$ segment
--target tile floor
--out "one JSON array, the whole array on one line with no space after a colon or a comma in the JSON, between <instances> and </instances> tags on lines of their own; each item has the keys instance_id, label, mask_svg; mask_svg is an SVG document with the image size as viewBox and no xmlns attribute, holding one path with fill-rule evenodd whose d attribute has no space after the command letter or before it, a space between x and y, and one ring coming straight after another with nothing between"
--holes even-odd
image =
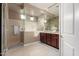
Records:
<instances>
[{"instance_id":1,"label":"tile floor","mask_svg":"<svg viewBox=\"0 0 79 59\"><path fill-rule=\"evenodd\" d=\"M8 50L5 54L5 56L59 56L59 50L55 48L40 42L34 42L34 43L27 45L23 47L23 46L15 48Z\"/></svg>"}]
</instances>

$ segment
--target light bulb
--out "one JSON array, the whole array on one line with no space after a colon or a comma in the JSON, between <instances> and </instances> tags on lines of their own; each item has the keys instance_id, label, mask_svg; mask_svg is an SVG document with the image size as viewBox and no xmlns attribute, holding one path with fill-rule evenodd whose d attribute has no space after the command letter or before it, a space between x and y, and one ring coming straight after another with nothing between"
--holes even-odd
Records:
<instances>
[{"instance_id":1,"label":"light bulb","mask_svg":"<svg viewBox=\"0 0 79 59\"><path fill-rule=\"evenodd\" d=\"M30 20L33 21L34 19L34 17L30 17Z\"/></svg>"},{"instance_id":2,"label":"light bulb","mask_svg":"<svg viewBox=\"0 0 79 59\"><path fill-rule=\"evenodd\" d=\"M21 19L26 19L25 15L22 14L21 17Z\"/></svg>"},{"instance_id":3,"label":"light bulb","mask_svg":"<svg viewBox=\"0 0 79 59\"><path fill-rule=\"evenodd\" d=\"M44 20L44 24L45 23L48 21Z\"/></svg>"}]
</instances>

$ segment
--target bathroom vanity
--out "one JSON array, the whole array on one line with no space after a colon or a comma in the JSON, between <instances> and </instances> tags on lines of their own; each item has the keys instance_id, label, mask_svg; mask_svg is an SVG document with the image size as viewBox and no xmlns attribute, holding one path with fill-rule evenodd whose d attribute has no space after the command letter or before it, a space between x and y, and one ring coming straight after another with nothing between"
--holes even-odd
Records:
<instances>
[{"instance_id":1,"label":"bathroom vanity","mask_svg":"<svg viewBox=\"0 0 79 59\"><path fill-rule=\"evenodd\" d=\"M44 43L54 47L58 49L59 49L59 34L57 33L53 33L41 32L40 35L40 41Z\"/></svg>"}]
</instances>

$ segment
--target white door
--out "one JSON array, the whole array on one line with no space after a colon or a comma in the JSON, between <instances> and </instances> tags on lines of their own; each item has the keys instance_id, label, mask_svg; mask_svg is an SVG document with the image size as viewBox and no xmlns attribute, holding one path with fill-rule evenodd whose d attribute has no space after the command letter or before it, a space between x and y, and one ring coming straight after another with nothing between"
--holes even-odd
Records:
<instances>
[{"instance_id":1,"label":"white door","mask_svg":"<svg viewBox=\"0 0 79 59\"><path fill-rule=\"evenodd\" d=\"M75 24L74 22L75 26L75 33L74 46L75 48L74 55L79 56L79 3L75 3L74 6L74 14Z\"/></svg>"},{"instance_id":2,"label":"white door","mask_svg":"<svg viewBox=\"0 0 79 59\"><path fill-rule=\"evenodd\" d=\"M59 5L61 6L60 11L60 16L61 30L61 55L66 56L73 56L74 54L74 39L75 35L74 30L74 16L73 18L74 14L74 7L72 3L66 3Z\"/></svg>"}]
</instances>

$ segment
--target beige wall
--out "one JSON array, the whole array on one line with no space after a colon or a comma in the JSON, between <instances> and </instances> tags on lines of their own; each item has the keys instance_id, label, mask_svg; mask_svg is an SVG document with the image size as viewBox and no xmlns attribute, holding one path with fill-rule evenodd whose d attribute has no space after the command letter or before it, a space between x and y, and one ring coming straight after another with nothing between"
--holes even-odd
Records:
<instances>
[{"instance_id":1,"label":"beige wall","mask_svg":"<svg viewBox=\"0 0 79 59\"><path fill-rule=\"evenodd\" d=\"M24 32L24 44L30 43L34 42L39 41L39 34L37 32L33 32L31 31L29 32Z\"/></svg>"},{"instance_id":2,"label":"beige wall","mask_svg":"<svg viewBox=\"0 0 79 59\"><path fill-rule=\"evenodd\" d=\"M20 21L18 20L19 21L15 20L10 20L8 24L9 24L7 35L8 35L7 44L8 48L9 48L16 45L20 43L21 41L20 35L21 35L19 31L19 33L15 35L14 32L14 26L16 26L20 27Z\"/></svg>"},{"instance_id":3,"label":"beige wall","mask_svg":"<svg viewBox=\"0 0 79 59\"><path fill-rule=\"evenodd\" d=\"M35 31L37 31L37 22L33 22L29 20L31 19L28 17L25 22L25 26L24 37L24 44L30 43L34 42L39 41L39 34ZM33 6L28 4L27 2L26 4L24 4L27 15L31 15L32 11L34 12L34 16L36 16L40 15L40 12L39 11L41 10ZM35 18L35 20L36 20L36 19Z\"/></svg>"},{"instance_id":4,"label":"beige wall","mask_svg":"<svg viewBox=\"0 0 79 59\"><path fill-rule=\"evenodd\" d=\"M18 4L12 3L8 3L8 18L11 19L20 19L20 8L21 10L20 6L16 5Z\"/></svg>"},{"instance_id":5,"label":"beige wall","mask_svg":"<svg viewBox=\"0 0 79 59\"><path fill-rule=\"evenodd\" d=\"M24 44L30 43L34 42L39 41L39 33L37 31L37 22L27 22L26 20L25 25L24 38Z\"/></svg>"},{"instance_id":6,"label":"beige wall","mask_svg":"<svg viewBox=\"0 0 79 59\"><path fill-rule=\"evenodd\" d=\"M20 17L18 16L20 16L19 12L18 12L20 7L15 4L7 4L7 5L6 9L7 8L6 12L7 10L7 14L6 17L7 15L6 21L6 25L5 23L6 27L6 43L7 41L6 45L8 49L9 48L21 43L21 33L19 31L19 33L15 35L14 32L14 26L18 26L20 29Z\"/></svg>"},{"instance_id":7,"label":"beige wall","mask_svg":"<svg viewBox=\"0 0 79 59\"><path fill-rule=\"evenodd\" d=\"M37 24L38 26L37 22L31 22L25 21L25 31L37 31ZM30 19L29 18L29 20L30 20Z\"/></svg>"}]
</instances>

